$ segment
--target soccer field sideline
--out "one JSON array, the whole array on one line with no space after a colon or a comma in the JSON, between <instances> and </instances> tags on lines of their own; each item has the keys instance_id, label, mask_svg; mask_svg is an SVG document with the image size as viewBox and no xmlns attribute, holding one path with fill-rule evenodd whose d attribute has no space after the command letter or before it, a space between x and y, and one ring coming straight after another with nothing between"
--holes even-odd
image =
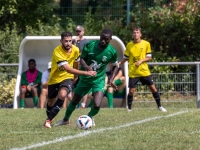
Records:
<instances>
[{"instance_id":1,"label":"soccer field sideline","mask_svg":"<svg viewBox=\"0 0 200 150\"><path fill-rule=\"evenodd\" d=\"M144 119L142 120L136 121L129 123L127 123L123 125L113 127L97 129L95 130L87 130L82 132L84 133L80 133L72 136L66 136L58 138L57 138L54 140L49 141L45 141L38 143L27 146L26 146L19 148L12 148L9 150L25 150L33 148L41 147L43 146L52 144L65 141L67 140L74 139L79 137L83 137L90 134L102 132L110 130L116 130L122 128L128 127L136 124L139 124L151 121L158 120L164 118L172 117L183 114L189 112L187 109L186 111L182 111L171 114L164 116L157 116L149 118ZM197 109L196 111L198 111Z\"/></svg>"}]
</instances>

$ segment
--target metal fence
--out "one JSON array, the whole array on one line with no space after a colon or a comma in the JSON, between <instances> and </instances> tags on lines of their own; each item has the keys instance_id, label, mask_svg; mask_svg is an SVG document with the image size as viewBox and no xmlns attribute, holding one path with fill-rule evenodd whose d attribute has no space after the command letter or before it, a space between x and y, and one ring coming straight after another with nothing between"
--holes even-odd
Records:
<instances>
[{"instance_id":1,"label":"metal fence","mask_svg":"<svg viewBox=\"0 0 200 150\"><path fill-rule=\"evenodd\" d=\"M186 106L187 108L189 103L193 103L193 107L200 107L200 76L200 62L161 62L159 63L147 63L151 66L160 65L187 65L196 66L196 72L194 73L187 73L189 72L181 73L152 73L152 76L155 83L156 87L161 95L161 101L169 104L172 103L178 103L185 104L185 108ZM150 91L147 86L143 86L140 82L137 87L137 91L134 95L134 102L143 103L149 103L154 102L154 100ZM0 78L2 78L2 76L6 76L9 81L12 78L16 78L17 72L17 71L13 72L9 72L1 74L0 73ZM18 67L18 64L0 64L0 68L3 67L15 67L15 71ZM146 105L143 106L146 107Z\"/></svg>"},{"instance_id":2,"label":"metal fence","mask_svg":"<svg viewBox=\"0 0 200 150\"><path fill-rule=\"evenodd\" d=\"M126 20L128 21L130 19L129 12L133 10L136 6L151 7L158 5L166 4L170 2L172 0L165 0L157 2L158 1L152 0L109 0L111 1L103 0L61 0L57 2L59 2L60 8L59 13L59 17L62 18L62 24L66 26L66 17L71 18L72 18L72 20L78 24L83 24L84 22L84 17L87 12L91 9L91 14L95 14L96 16L104 18L105 16L109 16L112 18L118 18L118 19L122 17L127 18Z\"/></svg>"}]
</instances>

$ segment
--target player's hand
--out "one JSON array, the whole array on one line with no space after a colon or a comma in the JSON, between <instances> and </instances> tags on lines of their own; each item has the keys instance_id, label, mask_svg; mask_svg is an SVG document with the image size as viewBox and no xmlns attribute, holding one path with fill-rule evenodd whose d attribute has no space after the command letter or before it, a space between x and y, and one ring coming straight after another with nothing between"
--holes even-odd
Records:
<instances>
[{"instance_id":1,"label":"player's hand","mask_svg":"<svg viewBox=\"0 0 200 150\"><path fill-rule=\"evenodd\" d=\"M93 71L92 67L90 66L85 66L85 68L84 66L85 70L89 71Z\"/></svg>"},{"instance_id":2,"label":"player's hand","mask_svg":"<svg viewBox=\"0 0 200 150\"><path fill-rule=\"evenodd\" d=\"M31 86L28 85L27 88L27 89L30 93L31 89Z\"/></svg>"},{"instance_id":3,"label":"player's hand","mask_svg":"<svg viewBox=\"0 0 200 150\"><path fill-rule=\"evenodd\" d=\"M143 61L138 61L134 64L138 67L139 67L142 62Z\"/></svg>"},{"instance_id":4,"label":"player's hand","mask_svg":"<svg viewBox=\"0 0 200 150\"><path fill-rule=\"evenodd\" d=\"M96 76L96 71L87 71L86 70L85 75L90 76Z\"/></svg>"},{"instance_id":5,"label":"player's hand","mask_svg":"<svg viewBox=\"0 0 200 150\"><path fill-rule=\"evenodd\" d=\"M113 82L111 83L110 84L110 85L114 90L115 91L119 90L118 89L118 88Z\"/></svg>"}]
</instances>

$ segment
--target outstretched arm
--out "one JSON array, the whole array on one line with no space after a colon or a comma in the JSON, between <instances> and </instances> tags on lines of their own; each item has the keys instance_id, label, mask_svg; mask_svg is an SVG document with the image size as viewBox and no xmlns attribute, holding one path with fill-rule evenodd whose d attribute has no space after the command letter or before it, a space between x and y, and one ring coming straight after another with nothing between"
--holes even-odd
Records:
<instances>
[{"instance_id":1,"label":"outstretched arm","mask_svg":"<svg viewBox=\"0 0 200 150\"><path fill-rule=\"evenodd\" d=\"M82 65L85 69L85 70L89 71L93 71L92 67L88 66L83 58L80 58L81 67Z\"/></svg>"},{"instance_id":2,"label":"outstretched arm","mask_svg":"<svg viewBox=\"0 0 200 150\"><path fill-rule=\"evenodd\" d=\"M63 66L66 71L73 74L84 75L91 76L95 76L96 75L96 71L83 71L72 68L71 68L69 64L64 64Z\"/></svg>"},{"instance_id":3,"label":"outstretched arm","mask_svg":"<svg viewBox=\"0 0 200 150\"><path fill-rule=\"evenodd\" d=\"M128 59L129 58L123 58L118 64L119 66L118 67L122 64L126 62Z\"/></svg>"}]
</instances>

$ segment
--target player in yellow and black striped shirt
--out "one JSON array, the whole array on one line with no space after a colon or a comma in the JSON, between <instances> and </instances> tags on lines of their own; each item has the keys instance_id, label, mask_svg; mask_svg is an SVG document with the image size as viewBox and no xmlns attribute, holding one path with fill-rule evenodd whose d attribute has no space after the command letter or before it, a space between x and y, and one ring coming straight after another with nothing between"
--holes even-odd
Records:
<instances>
[{"instance_id":1,"label":"player in yellow and black striped shirt","mask_svg":"<svg viewBox=\"0 0 200 150\"><path fill-rule=\"evenodd\" d=\"M66 96L71 90L74 78L74 74L79 75L95 76L96 75L96 71L84 71L78 70L77 71L78 67L77 65L76 69L73 68L76 63L75 62L79 61L80 53L79 55L79 50L76 46L72 45L72 34L69 32L63 32L61 35L61 41L60 39L61 44L54 49L51 61L52 62L51 71L48 82L48 91L47 114L47 118L43 126L47 128L51 128L51 123L60 110L64 102Z\"/></svg>"},{"instance_id":2,"label":"player in yellow and black striped shirt","mask_svg":"<svg viewBox=\"0 0 200 150\"><path fill-rule=\"evenodd\" d=\"M150 43L147 41L141 39L142 33L141 34L141 30L139 27L135 27L133 30L132 35L133 41L129 42L126 47L126 49L124 52L124 57L120 63L119 61L119 65L123 64L124 62L128 61L128 65L129 87L129 92L127 97L128 111L131 111L132 109L132 105L133 95L136 89L136 86L139 80L143 85L147 85L151 91L156 102L159 110L165 112L166 112L166 109L161 106L160 97L160 96L157 90L151 77L151 75L150 71L146 62L150 61L152 59L151 48Z\"/></svg>"}]
</instances>

